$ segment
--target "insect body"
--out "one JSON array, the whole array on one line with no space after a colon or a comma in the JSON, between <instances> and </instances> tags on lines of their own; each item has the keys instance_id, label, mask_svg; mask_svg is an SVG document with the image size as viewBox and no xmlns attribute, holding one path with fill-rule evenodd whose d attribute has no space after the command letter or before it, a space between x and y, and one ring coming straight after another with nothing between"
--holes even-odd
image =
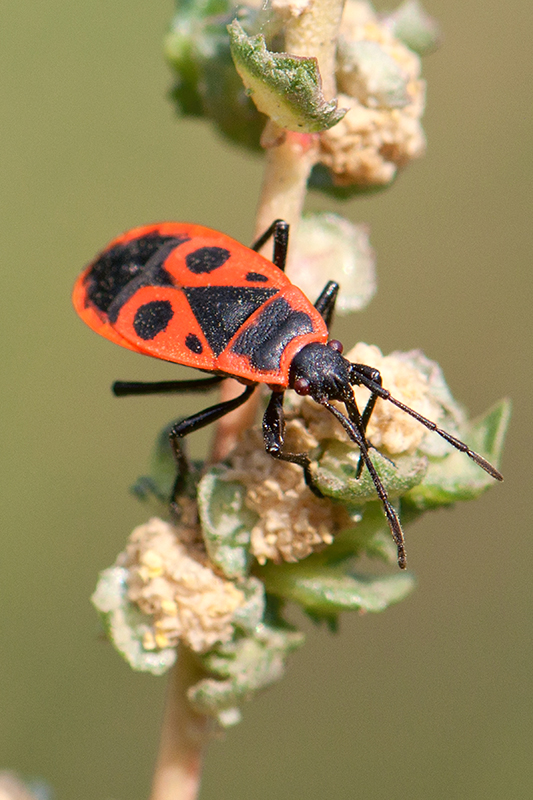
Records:
<instances>
[{"instance_id":1,"label":"insect body","mask_svg":"<svg viewBox=\"0 0 533 800\"><path fill-rule=\"evenodd\" d=\"M226 377L233 377L247 385L242 395L211 407L177 423L169 434L179 467L185 466L178 439L224 416L245 402L261 382L273 391L262 421L265 449L274 457L301 465L309 488L320 495L313 481L308 454L283 451L284 429L283 399L286 388L310 397L334 415L360 451L360 466L366 466L372 478L398 549L398 566L406 568L402 527L368 453L370 447L365 431L377 399L387 399L466 454L493 477L502 481L501 473L468 446L396 399L383 387L379 372L370 366L350 363L342 355L342 344L329 338L328 331L339 286L330 280L314 305L284 275L288 241L288 224L278 219L250 249L221 233L194 224L164 223L135 228L114 240L80 276L74 287L73 300L76 311L91 328L110 340L132 350L213 373L213 377L199 380L150 383L114 383L115 395L209 390ZM370 398L362 411L357 407L352 386L362 385L370 389ZM272 263L257 253L272 236L274 242ZM344 415L332 401L341 401L347 411Z\"/></svg>"}]
</instances>

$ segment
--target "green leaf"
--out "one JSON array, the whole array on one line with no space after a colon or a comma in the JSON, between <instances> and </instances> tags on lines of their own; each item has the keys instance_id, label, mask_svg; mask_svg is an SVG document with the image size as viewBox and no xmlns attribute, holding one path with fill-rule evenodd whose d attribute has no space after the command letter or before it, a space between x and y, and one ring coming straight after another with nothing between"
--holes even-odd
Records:
<instances>
[{"instance_id":1,"label":"green leaf","mask_svg":"<svg viewBox=\"0 0 533 800\"><path fill-rule=\"evenodd\" d=\"M444 505L449 505L457 501L475 499L495 483L494 479L463 453L454 451L443 459L431 460L426 474L422 482L410 490L402 499L402 506L420 511ZM509 400L503 399L480 418L470 423L463 435L466 443L497 467L501 458L505 436L511 413L511 404Z\"/></svg>"},{"instance_id":2,"label":"green leaf","mask_svg":"<svg viewBox=\"0 0 533 800\"><path fill-rule=\"evenodd\" d=\"M425 12L419 0L404 0L396 10L387 17L387 21L392 29L392 33L408 47L420 55L426 55L436 50L440 44L441 34L438 22Z\"/></svg>"},{"instance_id":3,"label":"green leaf","mask_svg":"<svg viewBox=\"0 0 533 800\"><path fill-rule=\"evenodd\" d=\"M304 635L296 631L262 625L257 628L254 636L241 638L219 647L201 657L202 664L214 677L202 680L189 690L189 699L196 710L201 713L217 716L222 725L234 724L238 719L235 706L254 692L267 686L280 679L284 673L287 656L304 643Z\"/></svg>"},{"instance_id":4,"label":"green leaf","mask_svg":"<svg viewBox=\"0 0 533 800\"><path fill-rule=\"evenodd\" d=\"M313 475L320 490L325 495L349 504L376 499L376 489L368 471L364 466L360 478L356 478L360 454L359 449L350 443L334 439L321 441L322 454L318 459L318 466ZM376 450L370 450L370 457L388 494L392 498L402 495L421 481L427 468L427 461L426 457L402 455L394 458L394 462L388 459Z\"/></svg>"},{"instance_id":5,"label":"green leaf","mask_svg":"<svg viewBox=\"0 0 533 800\"><path fill-rule=\"evenodd\" d=\"M161 505L167 507L176 475L176 467L169 440L170 424L160 432L151 456L148 476L141 476L131 488L131 492L142 502L146 502L156 506L158 511Z\"/></svg>"},{"instance_id":6,"label":"green leaf","mask_svg":"<svg viewBox=\"0 0 533 800\"><path fill-rule=\"evenodd\" d=\"M148 672L158 676L165 673L176 661L176 647L151 651L143 647L143 638L146 632L152 629L151 619L145 615L133 604L129 601L127 594L127 570L121 567L111 567L100 573L99 580L91 601L100 614L108 637L116 649L134 670Z\"/></svg>"},{"instance_id":7,"label":"green leaf","mask_svg":"<svg viewBox=\"0 0 533 800\"><path fill-rule=\"evenodd\" d=\"M345 508L353 520L353 526L346 528L335 535L334 541L323 553L311 556L311 558L326 558L328 563L365 555L370 558L375 558L387 563L397 563L397 548L392 538L387 520L384 514L382 503L378 500L359 505L346 505Z\"/></svg>"},{"instance_id":8,"label":"green leaf","mask_svg":"<svg viewBox=\"0 0 533 800\"><path fill-rule=\"evenodd\" d=\"M264 35L248 36L238 21L234 20L228 27L230 37L231 53L237 70L248 92L258 109L283 128L292 131L304 133L320 132L333 126L342 119L347 111L338 109L336 101L326 102L322 92L320 75L316 58L299 57L284 53L277 53L267 50Z\"/></svg>"},{"instance_id":9,"label":"green leaf","mask_svg":"<svg viewBox=\"0 0 533 800\"><path fill-rule=\"evenodd\" d=\"M355 610L378 612L385 610L388 606L403 599L414 588L414 577L406 572L385 576L366 576L351 572L345 563L335 566L329 566L317 559L312 564L308 559L296 564L287 564L264 568L259 572L265 583L267 592L297 603L307 611L319 617L329 617L342 611Z\"/></svg>"},{"instance_id":10,"label":"green leaf","mask_svg":"<svg viewBox=\"0 0 533 800\"><path fill-rule=\"evenodd\" d=\"M331 170L323 164L314 164L308 183L309 190L316 190L324 193L339 200L346 200L356 196L362 195L364 196L376 194L390 187L396 176L388 184L373 184L369 185L351 184L346 186L335 183L335 177Z\"/></svg>"},{"instance_id":11,"label":"green leaf","mask_svg":"<svg viewBox=\"0 0 533 800\"><path fill-rule=\"evenodd\" d=\"M220 477L224 472L223 468L214 467L202 478L198 486L198 504L204 539L211 562L229 579L244 577L248 572L250 560L249 547L251 531L258 519L257 514L245 506L246 489L237 482L225 481Z\"/></svg>"},{"instance_id":12,"label":"green leaf","mask_svg":"<svg viewBox=\"0 0 533 800\"><path fill-rule=\"evenodd\" d=\"M217 2L201 4L188 3L186 7L179 6L179 12L174 19L164 45L165 55L174 72L176 81L170 96L180 114L210 119L224 136L237 143L256 151L260 150L260 136L267 120L257 109L247 94L232 60L227 25L234 15L229 4L223 2L217 11Z\"/></svg>"}]
</instances>

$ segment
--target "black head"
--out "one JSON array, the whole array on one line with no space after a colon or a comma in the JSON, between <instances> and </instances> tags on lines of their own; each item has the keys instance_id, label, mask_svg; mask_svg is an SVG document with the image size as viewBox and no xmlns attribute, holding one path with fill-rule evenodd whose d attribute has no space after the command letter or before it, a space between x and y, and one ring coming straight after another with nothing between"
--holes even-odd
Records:
<instances>
[{"instance_id":1,"label":"black head","mask_svg":"<svg viewBox=\"0 0 533 800\"><path fill-rule=\"evenodd\" d=\"M289 386L301 395L309 395L317 402L336 400L345 401L353 398L353 394L350 384L350 373L351 365L341 354L342 347L334 340L327 344L313 343L306 346L296 354L292 362L289 375Z\"/></svg>"}]
</instances>

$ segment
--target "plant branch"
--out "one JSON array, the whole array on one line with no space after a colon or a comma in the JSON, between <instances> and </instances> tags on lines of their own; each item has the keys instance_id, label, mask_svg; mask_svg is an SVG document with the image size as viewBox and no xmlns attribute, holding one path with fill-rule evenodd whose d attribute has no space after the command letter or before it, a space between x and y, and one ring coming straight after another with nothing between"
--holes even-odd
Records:
<instances>
[{"instance_id":1,"label":"plant branch","mask_svg":"<svg viewBox=\"0 0 533 800\"><path fill-rule=\"evenodd\" d=\"M192 708L187 698L187 690L204 675L189 649L180 644L177 662L169 677L159 752L154 773L150 800L195 800L199 790L203 752L210 734L210 719L197 713Z\"/></svg>"},{"instance_id":2,"label":"plant branch","mask_svg":"<svg viewBox=\"0 0 533 800\"><path fill-rule=\"evenodd\" d=\"M266 151L265 171L256 216L254 234L257 239L268 228L275 219L284 219L295 231L300 220L306 195L308 178L317 159L319 142L317 134L301 134L284 131L269 120L262 137L262 144ZM302 56L316 56L321 74L323 91L327 100L336 95L335 72L335 55L337 36L345 0L311 0L307 8L299 16L291 18L285 29L285 45L287 52ZM211 458L216 461L226 456L235 446L240 432L253 424L261 395L257 391L246 404L218 422ZM237 382L228 380L222 385L221 399L225 401L234 398L243 388ZM269 258L269 242L262 252Z\"/></svg>"},{"instance_id":3,"label":"plant branch","mask_svg":"<svg viewBox=\"0 0 533 800\"><path fill-rule=\"evenodd\" d=\"M180 647L178 661L169 681L159 754L154 776L150 800L195 800L198 792L201 770L202 754L209 735L209 722L207 718L194 712L187 699L187 689L198 680L199 668L187 648ZM269 121L262 136L266 152L265 172L255 222L255 236L259 237L277 217L285 219L293 228L297 227L303 208L309 175L318 156L318 136L314 134L300 134L283 131ZM322 78L322 88L327 99L335 95L334 66L336 39L344 2L340 0L311 0L307 9L295 19L289 21L286 34L286 50L298 55L317 56ZM245 405L224 417L218 422L210 459L217 461L223 458L233 449L240 432L253 424L259 401L259 391ZM221 400L228 400L243 390L240 383L228 379L222 385Z\"/></svg>"}]
</instances>

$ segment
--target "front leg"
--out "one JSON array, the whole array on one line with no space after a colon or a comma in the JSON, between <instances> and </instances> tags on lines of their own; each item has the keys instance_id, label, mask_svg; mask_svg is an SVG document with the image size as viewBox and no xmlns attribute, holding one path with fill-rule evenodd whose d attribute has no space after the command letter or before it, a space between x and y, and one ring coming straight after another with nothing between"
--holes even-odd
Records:
<instances>
[{"instance_id":1,"label":"front leg","mask_svg":"<svg viewBox=\"0 0 533 800\"><path fill-rule=\"evenodd\" d=\"M283 271L285 271L288 250L289 232L289 224L283 220L277 219L272 224L252 246L251 249L257 252L264 246L270 237L273 237L273 255L272 260L273 264Z\"/></svg>"},{"instance_id":2,"label":"front leg","mask_svg":"<svg viewBox=\"0 0 533 800\"><path fill-rule=\"evenodd\" d=\"M351 366L351 379L352 385L362 385L360 378L364 377L382 387L382 378L380 372L376 369L366 365L353 363ZM363 430L365 432L379 395L375 393L370 389L371 393L370 397L366 405L361 418Z\"/></svg>"},{"instance_id":3,"label":"front leg","mask_svg":"<svg viewBox=\"0 0 533 800\"><path fill-rule=\"evenodd\" d=\"M324 288L314 304L317 310L323 318L329 331L331 324L339 289L339 285L333 281L329 281Z\"/></svg>"},{"instance_id":4,"label":"front leg","mask_svg":"<svg viewBox=\"0 0 533 800\"><path fill-rule=\"evenodd\" d=\"M283 452L285 421L283 406L284 392L273 392L264 415L262 428L266 452L275 458L297 464L303 468L305 481L310 490L318 497L324 497L315 483L310 468L311 461L306 453L289 453Z\"/></svg>"},{"instance_id":5,"label":"front leg","mask_svg":"<svg viewBox=\"0 0 533 800\"><path fill-rule=\"evenodd\" d=\"M361 385L358 376L363 375L373 381L381 387L382 385L382 378L380 373L377 369L361 364L352 364L351 377L352 385ZM363 411L362 415L360 415L360 429L366 439L366 430L377 400L379 395L371 392L370 396ZM357 469L356 477L359 478L362 472L363 464L363 458L360 456ZM372 446L368 441L367 445Z\"/></svg>"}]
</instances>

